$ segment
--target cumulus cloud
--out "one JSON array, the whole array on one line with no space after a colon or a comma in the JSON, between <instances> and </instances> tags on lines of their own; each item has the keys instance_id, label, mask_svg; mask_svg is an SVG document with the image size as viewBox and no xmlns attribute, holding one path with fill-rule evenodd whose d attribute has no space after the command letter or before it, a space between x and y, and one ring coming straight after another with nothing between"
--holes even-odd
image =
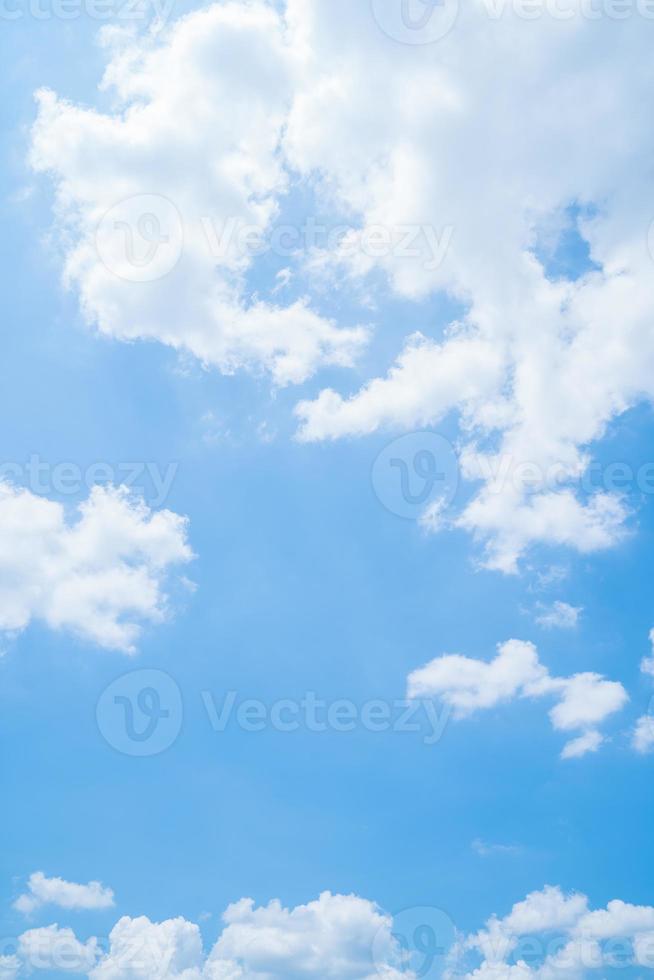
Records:
<instances>
[{"instance_id":1,"label":"cumulus cloud","mask_svg":"<svg viewBox=\"0 0 654 980\"><path fill-rule=\"evenodd\" d=\"M10 956L0 956L0 980L14 980L18 977L21 965L20 961L17 956L12 955Z\"/></svg>"},{"instance_id":2,"label":"cumulus cloud","mask_svg":"<svg viewBox=\"0 0 654 980\"><path fill-rule=\"evenodd\" d=\"M607 680L596 673L580 673L567 678L553 677L540 661L537 649L532 643L516 640L510 640L498 646L498 654L492 661L486 662L459 655L443 655L409 674L407 693L410 698L438 698L453 709L453 717L461 719L483 709L489 709L517 698L537 699L548 696L554 698L556 702L548 714L556 731L570 732L581 731L580 735L565 746L562 753L563 758L578 757L598 749L604 740L596 727L625 706L629 697L621 683Z\"/></svg>"},{"instance_id":3,"label":"cumulus cloud","mask_svg":"<svg viewBox=\"0 0 654 980\"><path fill-rule=\"evenodd\" d=\"M78 940L71 928L59 928L57 924L30 930L22 934L19 939L17 955L25 972L44 970L76 974L89 974L100 954L98 939L92 938L85 943Z\"/></svg>"},{"instance_id":4,"label":"cumulus cloud","mask_svg":"<svg viewBox=\"0 0 654 980\"><path fill-rule=\"evenodd\" d=\"M0 976L10 980L42 970L82 974L92 980L330 980L412 980L416 975L408 968L393 929L393 920L373 903L353 895L334 895L326 891L316 901L286 909L277 900L259 908L248 898L230 905L223 916L223 932L210 950L204 948L198 924L179 918L156 923L145 917L120 919L110 933L108 945L102 948L95 937L82 943L70 929L55 925L26 932L18 940L16 955L0 959ZM654 908L613 899L605 908L591 909L587 896L548 886L516 903L505 917L491 916L482 929L469 935L460 934L447 954L445 976L450 980L581 980L617 962L648 968L654 967Z\"/></svg>"},{"instance_id":5,"label":"cumulus cloud","mask_svg":"<svg viewBox=\"0 0 654 980\"><path fill-rule=\"evenodd\" d=\"M328 188L360 218L361 226L454 228L444 260L434 268L425 245L410 257L389 249L372 263L395 294L411 300L446 292L464 308L442 339L410 338L387 373L348 395L330 389L299 405L300 438L315 440L434 425L453 411L460 416L463 470L482 486L473 501L451 519L486 542L486 564L513 573L526 549L536 541L562 545L588 553L619 542L628 511L619 494L608 488L584 493L578 484L607 425L640 399L652 397L654 281L641 202L649 196L652 135L633 111L635 91L644 95L652 83L640 18L585 18L577 1L566 20L547 13L527 19L510 3L493 19L485 2L461 3L457 25L435 45L402 45L393 41L346 1L290 0L292 25L311 53L307 83L292 107L287 140L288 155L303 174L324 173ZM565 279L551 274L544 240L555 240L567 228L586 242L592 261ZM360 263L352 260L352 277L361 276ZM504 468L500 483L488 474Z\"/></svg>"},{"instance_id":6,"label":"cumulus cloud","mask_svg":"<svg viewBox=\"0 0 654 980\"><path fill-rule=\"evenodd\" d=\"M0 484L0 632L15 633L25 629L32 620L40 620L53 629L68 631L102 647L133 653L144 623L160 623L167 612L165 585L172 568L193 558L187 539L187 520L171 511L152 512L142 501L131 496L125 488L95 487L78 509L76 520L70 520L61 504L5 484Z\"/></svg>"},{"instance_id":7,"label":"cumulus cloud","mask_svg":"<svg viewBox=\"0 0 654 980\"><path fill-rule=\"evenodd\" d=\"M14 908L23 913L28 915L44 905L55 905L65 909L105 909L114 906L114 892L95 880L86 884L79 884L67 881L61 878L48 878L41 872L35 872L29 878L26 892L15 901Z\"/></svg>"},{"instance_id":8,"label":"cumulus cloud","mask_svg":"<svg viewBox=\"0 0 654 980\"><path fill-rule=\"evenodd\" d=\"M158 340L228 374L240 368L269 371L277 385L301 382L323 365L350 365L367 338L362 327L341 328L315 311L305 296L286 306L260 298L246 287L253 251L244 245L243 233L252 228L264 234L277 214L289 180L278 148L294 92L299 56L287 38L281 17L265 2L215 4L182 19L153 38L105 31L110 53L102 88L111 92L114 112L104 113L72 105L49 91L38 92L39 111L32 138L32 167L51 176L56 188L58 217L65 249L65 279L78 291L85 318L103 334L126 340Z\"/></svg>"},{"instance_id":9,"label":"cumulus cloud","mask_svg":"<svg viewBox=\"0 0 654 980\"><path fill-rule=\"evenodd\" d=\"M103 84L115 108L110 113L77 106L42 91L32 141L31 164L54 180L67 280L77 289L84 314L101 332L121 339L155 339L223 370L267 369L277 385L303 381L324 364L351 365L367 336L361 328L324 317L314 279L373 305L387 291L410 302L447 294L461 309L452 323L430 322L398 344L396 363L352 393L328 389L298 404L301 440L322 440L431 425L453 413L459 418L463 470L478 492L450 521L483 541L487 566L514 573L527 548L539 542L591 553L621 541L630 511L618 489L579 487L596 443L625 410L654 395L654 279L643 200L650 199L653 134L643 113L654 79L641 17L584 16L584 0L571 0L569 18L556 17L548 7L525 19L516 4L464 3L453 29L435 44L399 44L376 5L339 0L289 0L285 3L215 3L178 21L154 38L107 31L108 61ZM299 277L309 293L279 306L279 278L253 295L248 277L257 267L257 256L240 244L238 230L253 226L267 233L281 215L286 194L311 188L303 219L319 214L346 215L353 228L337 246L298 247L284 262L282 286ZM552 269L551 257L567 232L577 236L590 258L564 277Z\"/></svg>"},{"instance_id":10,"label":"cumulus cloud","mask_svg":"<svg viewBox=\"0 0 654 980\"><path fill-rule=\"evenodd\" d=\"M201 935L198 926L181 918L154 923L145 917L134 918L122 917L110 932L108 951L89 974L92 980L164 980L197 980L201 977L204 958Z\"/></svg>"},{"instance_id":11,"label":"cumulus cloud","mask_svg":"<svg viewBox=\"0 0 654 980\"><path fill-rule=\"evenodd\" d=\"M478 960L471 969L452 969L448 977L475 980L583 980L615 965L651 968L654 964L654 908L647 906L634 906L619 900L610 901L604 909L591 910L586 896L579 894L566 894L558 887L547 886L541 891L532 893L524 900L515 904L505 918L491 917L482 931L462 939L459 947L460 965L467 959Z\"/></svg>"},{"instance_id":12,"label":"cumulus cloud","mask_svg":"<svg viewBox=\"0 0 654 980\"><path fill-rule=\"evenodd\" d=\"M259 908L246 898L230 906L223 915L224 929L210 952L205 952L198 925L181 918L155 923L145 917L120 919L110 933L108 948L102 954L95 938L81 944L70 930L54 926L27 932L20 938L17 956L23 970L54 969L85 974L92 980L328 980L374 980L377 976L389 980L411 980L413 974L401 968L401 951L391 932L392 920L373 903L353 895L334 895L326 891L316 900L287 910L277 900ZM6 969L15 968L14 961Z\"/></svg>"},{"instance_id":13,"label":"cumulus cloud","mask_svg":"<svg viewBox=\"0 0 654 980\"><path fill-rule=\"evenodd\" d=\"M654 751L654 715L649 714L641 717L637 722L632 735L632 744L634 749L641 754L648 754Z\"/></svg>"}]
</instances>

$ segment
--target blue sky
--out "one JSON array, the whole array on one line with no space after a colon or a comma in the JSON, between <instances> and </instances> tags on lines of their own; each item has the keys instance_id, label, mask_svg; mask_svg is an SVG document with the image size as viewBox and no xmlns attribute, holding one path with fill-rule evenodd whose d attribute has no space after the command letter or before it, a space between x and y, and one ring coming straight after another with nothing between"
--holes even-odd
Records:
<instances>
[{"instance_id":1,"label":"blue sky","mask_svg":"<svg viewBox=\"0 0 654 980\"><path fill-rule=\"evenodd\" d=\"M175 474L164 500L158 500L146 471L136 482L148 508L188 517L187 539L194 556L166 582L166 615L161 623L146 620L132 656L36 610L19 630L7 630L0 685L4 799L0 900L3 937L54 924L73 928L79 940L107 936L120 916L197 922L208 951L220 935L223 910L247 895L258 908L277 898L289 909L314 901L323 892L360 896L392 916L410 908L442 908L463 936L547 885L585 895L596 910L615 900L650 908L651 756L632 747L634 725L648 712L653 680L640 666L650 651L653 496L629 488L624 529L600 549L529 538L514 571L484 565L484 538L461 527L430 533L422 523L397 517L376 496L370 473L379 454L404 432L434 431L463 448L462 406L420 410L412 424L388 416L368 434L299 441L296 405L330 388L349 398L389 368L417 329L433 344L447 343L449 325L489 299L482 284L434 282L408 296L384 262L357 284L337 274L325 285L299 261L287 302L311 293L312 305L341 328L365 324L373 338L351 367L325 364L297 385L275 385L265 365L226 371L158 341L100 336L80 311L79 282L66 292L61 283L64 241L53 228L53 184L76 178L54 151L45 176L27 165L36 89L48 87L70 102L112 113L111 97L96 90L108 56L93 41L97 26L90 18L37 20L28 14L2 29L3 292L5 304L0 394L1 463L23 465L33 455L50 465L107 463L119 477L132 462ZM219 706L230 691L268 706L312 692L327 702L403 701L410 674L448 653L488 663L510 638L532 643L553 678L592 672L622 685L630 701L601 721L602 749L567 761L560 756L568 735L547 720L553 701L509 695L458 718L455 679L438 689L452 713L437 744L425 744L425 715L419 731L286 732L242 730L235 721L214 732L204 704L209 694ZM182 694L181 730L166 752L135 759L107 743L95 718L98 700L113 681L141 669L166 672ZM632 212L607 190L613 177L579 172L577 197L605 195L607 220L593 240L594 262L582 234L563 230L549 260L537 249L547 284L610 275L600 256L624 231ZM565 435L565 445L588 447L596 464L628 463L635 471L650 461L654 419L640 381L626 382L621 409L599 410L593 439ZM41 906L27 917L12 906L35 871L70 882L101 882L116 894L112 908ZM299 223L307 213L360 225L367 206L334 202L310 173L298 176L296 147L289 195L280 191L280 220ZM273 256L248 267L245 291L269 299L282 261ZM260 972L235 955L245 977L366 976L355 967L324 974L296 966ZM568 78L570 49L607 43L599 37L566 39L560 65L544 42L546 68ZM548 628L538 621L558 601L581 611L573 628ZM70 524L89 487L63 494L51 486L36 494L63 505ZM479 488L463 479L452 507L461 514ZM638 174L644 173L645 141L623 152ZM574 219L577 205L567 185L555 193ZM15 573L9 560L0 567L0 592ZM503 110L516 123L525 107L518 99ZM632 25L612 24L629 47ZM643 962L617 974L647 976ZM99 977L154 976L147 973L89 973ZM549 361L543 357L541 384L547 390ZM496 445L508 428L483 435ZM324 127L342 133L326 109ZM648 313L646 286L638 308ZM70 975L51 967L39 975ZM427 73L436 55L419 64Z\"/></svg>"}]
</instances>

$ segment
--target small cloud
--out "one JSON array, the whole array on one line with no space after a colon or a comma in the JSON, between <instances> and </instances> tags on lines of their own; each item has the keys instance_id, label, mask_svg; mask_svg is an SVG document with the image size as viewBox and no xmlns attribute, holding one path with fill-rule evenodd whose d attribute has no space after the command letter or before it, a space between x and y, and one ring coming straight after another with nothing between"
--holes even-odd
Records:
<instances>
[{"instance_id":1,"label":"small cloud","mask_svg":"<svg viewBox=\"0 0 654 980\"><path fill-rule=\"evenodd\" d=\"M212 446L230 438L231 433L228 427L218 418L214 412L210 410L203 415L201 419L202 433L202 440L207 446Z\"/></svg>"},{"instance_id":2,"label":"small cloud","mask_svg":"<svg viewBox=\"0 0 654 980\"><path fill-rule=\"evenodd\" d=\"M564 746L561 755L561 759L568 759L581 758L587 754L597 752L605 740L601 733L595 730L590 730L577 738L573 739Z\"/></svg>"},{"instance_id":3,"label":"small cloud","mask_svg":"<svg viewBox=\"0 0 654 980\"><path fill-rule=\"evenodd\" d=\"M517 845L509 845L493 843L489 843L477 838L471 844L472 849L481 857L487 857L495 855L518 855L523 849Z\"/></svg>"},{"instance_id":4,"label":"small cloud","mask_svg":"<svg viewBox=\"0 0 654 980\"><path fill-rule=\"evenodd\" d=\"M430 533L435 534L445 529L447 523L443 515L449 502L443 498L438 498L430 503L421 515L419 519L419 526Z\"/></svg>"},{"instance_id":5,"label":"small cloud","mask_svg":"<svg viewBox=\"0 0 654 980\"><path fill-rule=\"evenodd\" d=\"M270 444L274 442L277 436L277 430L266 421L262 421L257 428L257 435L261 442L265 444Z\"/></svg>"},{"instance_id":6,"label":"small cloud","mask_svg":"<svg viewBox=\"0 0 654 980\"><path fill-rule=\"evenodd\" d=\"M547 606L543 604L538 604L539 614L536 618L536 622L545 629L573 629L577 627L580 615L583 611L583 607L575 607L565 602L557 601L551 605Z\"/></svg>"},{"instance_id":7,"label":"small cloud","mask_svg":"<svg viewBox=\"0 0 654 980\"><path fill-rule=\"evenodd\" d=\"M539 591L545 591L555 585L559 585L565 581L569 576L569 569L561 565L553 565L543 570L535 570L535 577L533 582L530 587L530 591L534 592Z\"/></svg>"},{"instance_id":8,"label":"small cloud","mask_svg":"<svg viewBox=\"0 0 654 980\"><path fill-rule=\"evenodd\" d=\"M13 907L22 914L29 915L44 905L54 905L64 909L75 910L106 909L114 906L114 892L96 881L83 884L72 883L60 878L48 878L41 871L30 875L26 892L14 902Z\"/></svg>"},{"instance_id":9,"label":"small cloud","mask_svg":"<svg viewBox=\"0 0 654 980\"><path fill-rule=\"evenodd\" d=\"M654 716L650 715L645 715L638 720L632 735L632 746L637 753L644 754L648 754L654 751Z\"/></svg>"},{"instance_id":10,"label":"small cloud","mask_svg":"<svg viewBox=\"0 0 654 980\"><path fill-rule=\"evenodd\" d=\"M642 660L641 667L642 672L654 677L654 629L651 629L649 636L650 642L652 646L652 651L650 655Z\"/></svg>"}]
</instances>

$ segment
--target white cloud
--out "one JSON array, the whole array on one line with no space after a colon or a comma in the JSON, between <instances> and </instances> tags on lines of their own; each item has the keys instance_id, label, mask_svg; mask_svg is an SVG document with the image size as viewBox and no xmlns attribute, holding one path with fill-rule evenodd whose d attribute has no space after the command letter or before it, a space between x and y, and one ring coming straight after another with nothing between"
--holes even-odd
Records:
<instances>
[{"instance_id":1,"label":"white cloud","mask_svg":"<svg viewBox=\"0 0 654 980\"><path fill-rule=\"evenodd\" d=\"M193 558L187 540L187 520L170 511L151 512L143 502L130 496L125 488L95 487L86 501L80 505L76 522L68 521L63 505L6 484L0 484L0 631L14 632L25 629L32 620L41 620L53 629L69 631L103 647L133 653L143 624L160 622L166 614L165 585L170 569Z\"/></svg>"},{"instance_id":2,"label":"white cloud","mask_svg":"<svg viewBox=\"0 0 654 980\"><path fill-rule=\"evenodd\" d=\"M8 956L0 956L0 980L17 980L21 965L19 958L14 955Z\"/></svg>"},{"instance_id":3,"label":"white cloud","mask_svg":"<svg viewBox=\"0 0 654 980\"><path fill-rule=\"evenodd\" d=\"M85 943L79 941L70 928L60 928L56 925L30 930L20 936L18 944L18 955L23 967L28 973L34 970L47 970L78 974L89 974L101 952L97 939L91 938Z\"/></svg>"},{"instance_id":4,"label":"white cloud","mask_svg":"<svg viewBox=\"0 0 654 980\"><path fill-rule=\"evenodd\" d=\"M600 749L605 740L601 733L595 730L591 730L570 741L564 748L562 752L562 759L568 759L579 758L590 753L594 753Z\"/></svg>"},{"instance_id":5,"label":"white cloud","mask_svg":"<svg viewBox=\"0 0 654 980\"><path fill-rule=\"evenodd\" d=\"M145 917L134 918L122 917L111 931L109 950L90 973L91 980L168 980L195 980L201 977L204 958L201 935L197 925L180 918L159 923L153 923Z\"/></svg>"},{"instance_id":6,"label":"white cloud","mask_svg":"<svg viewBox=\"0 0 654 980\"><path fill-rule=\"evenodd\" d=\"M495 855L516 855L521 852L522 848L516 845L509 845L486 842L478 838L472 841L472 848L480 857L489 857Z\"/></svg>"},{"instance_id":7,"label":"white cloud","mask_svg":"<svg viewBox=\"0 0 654 980\"><path fill-rule=\"evenodd\" d=\"M648 754L654 750L654 715L649 714L641 717L637 722L632 735L632 744L634 749L641 754Z\"/></svg>"},{"instance_id":8,"label":"white cloud","mask_svg":"<svg viewBox=\"0 0 654 980\"><path fill-rule=\"evenodd\" d=\"M355 228L348 243L382 228L392 247L375 250L313 248L284 260L286 282L308 270L309 292L319 272L347 300L383 298L379 277L395 295L410 301L445 294L460 303L462 314L445 329L426 318L421 334L406 337L393 367L351 395L329 389L299 404L300 439L315 440L434 425L451 412L460 418L463 472L479 491L450 521L484 541L487 566L514 573L528 547L539 542L591 553L622 541L630 511L618 488L599 486L588 494L577 484L609 424L636 403L654 397L654 274L647 243L653 137L645 111L654 78L640 15L584 17L582 0L571 0L571 17L521 17L518 4L506 4L494 18L484 0L462 4L455 27L434 45L399 44L376 22L373 4L336 0L288 0L286 6L255 1L216 3L179 20L154 39L107 30L108 63L103 86L113 98L112 113L81 108L43 91L32 143L32 165L55 181L67 279L78 290L84 314L102 333L124 339L155 339L226 371L264 368L278 384L303 381L324 364L350 365L367 337L362 329L326 319L306 296L279 307L273 282L265 295L253 295L247 278L257 263L232 237L221 239L228 222L271 230L288 191L311 188L310 214L346 215ZM549 275L548 258L563 232L572 228L586 242L593 262L574 281ZM163 279L129 282L152 241L169 232L172 241L156 250ZM127 258L126 234L146 218L136 265ZM150 204L121 204L117 203L145 193ZM509 462L501 483L491 476Z\"/></svg>"},{"instance_id":9,"label":"white cloud","mask_svg":"<svg viewBox=\"0 0 654 980\"><path fill-rule=\"evenodd\" d=\"M617 900L609 902L605 909L589 910L587 897L580 894L565 894L560 888L548 886L541 891L530 894L525 900L514 905L510 914L504 918L493 916L479 933L469 936L460 943L461 961L465 950L474 951L480 960L470 972L452 971L450 976L478 980L580 980L606 970L616 963L633 966L653 967L654 963L654 907L636 906Z\"/></svg>"},{"instance_id":10,"label":"white cloud","mask_svg":"<svg viewBox=\"0 0 654 980\"><path fill-rule=\"evenodd\" d=\"M511 573L530 544L545 542L589 553L620 541L628 511L619 493L602 487L587 496L576 483L590 461L590 450L612 420L640 400L652 398L654 278L646 241L650 217L641 206L651 195L650 161L654 137L633 105L650 90L653 71L641 71L649 56L640 16L584 18L576 1L569 20L544 15L523 19L514 3L493 21L482 2L461 3L456 27L435 45L399 45L370 23L368 4L355 12L346 0L290 0L291 25L310 54L302 93L293 101L286 152L302 174L324 173L325 184L364 226L454 228L445 260L434 269L424 241L413 257L384 254L366 265L385 275L394 293L415 300L447 291L466 311L440 341L409 338L387 376L368 381L350 397L330 390L300 404L301 438L317 440L436 424L450 412L459 413L465 474L483 485L471 504L451 520L485 540L487 565ZM551 279L540 243L555 225L555 237L574 220L566 209L581 205L577 229L589 245L595 268L574 281ZM508 459L509 471L500 487L488 474ZM359 255L350 269L353 280L362 277Z\"/></svg>"},{"instance_id":11,"label":"white cloud","mask_svg":"<svg viewBox=\"0 0 654 980\"><path fill-rule=\"evenodd\" d=\"M205 950L198 925L179 917L156 924L145 917L121 917L112 930L105 951L94 937L82 943L70 929L54 926L27 931L18 941L17 955L0 960L0 975L10 980L42 970L83 974L91 980L330 980L410 980L415 976L402 961L402 952L393 932L393 920L372 903L353 895L334 895L326 891L315 901L289 909L276 900L257 908L249 898L230 905L223 916L223 931L211 950ZM602 909L590 909L587 897L578 893L565 894L560 887L547 886L516 903L506 917L491 916L482 930L467 936L460 934L448 957L447 977L485 980L581 980L600 969L606 970L619 950L627 952L633 966L654 967L654 908L613 900Z\"/></svg>"},{"instance_id":12,"label":"white cloud","mask_svg":"<svg viewBox=\"0 0 654 980\"><path fill-rule=\"evenodd\" d=\"M414 671L408 677L407 695L411 698L437 697L453 708L455 718L463 718L479 710L488 709L517 698L539 698L552 695L557 701L549 713L553 728L566 732L581 730L581 735L563 748L562 758L574 758L596 750L604 740L595 727L626 705L628 697L622 685L592 673L584 673L565 678L552 677L540 661L536 647L530 642L510 640L498 646L498 655L489 663L459 655L445 655Z\"/></svg>"},{"instance_id":13,"label":"white cloud","mask_svg":"<svg viewBox=\"0 0 654 980\"><path fill-rule=\"evenodd\" d=\"M113 31L104 34L110 53L102 88L111 92L114 112L103 113L75 106L46 91L38 93L39 111L33 134L31 160L34 168L53 177L57 194L57 213L65 246L65 280L77 289L84 315L101 333L125 340L152 339L193 354L203 363L229 373L241 368L269 371L277 385L301 382L325 364L350 365L367 338L363 328L341 329L314 311L302 296L285 308L250 293L245 280L253 259L239 239L239 231L252 225L265 231L276 216L289 181L279 149L301 58L287 38L280 17L265 2L215 4L179 20L155 39Z\"/></svg>"},{"instance_id":14,"label":"white cloud","mask_svg":"<svg viewBox=\"0 0 654 980\"><path fill-rule=\"evenodd\" d=\"M578 624L580 615L583 611L581 607L574 607L567 603L559 601L555 601L551 606L540 606L536 622L546 629L574 629Z\"/></svg>"},{"instance_id":15,"label":"white cloud","mask_svg":"<svg viewBox=\"0 0 654 980\"><path fill-rule=\"evenodd\" d=\"M642 672L654 677L654 628L650 633L650 642L652 646L652 651L648 657L644 658L641 664L641 668Z\"/></svg>"},{"instance_id":16,"label":"white cloud","mask_svg":"<svg viewBox=\"0 0 654 980\"><path fill-rule=\"evenodd\" d=\"M15 901L14 908L25 914L30 914L44 905L55 905L65 909L105 909L114 906L113 891L95 880L86 884L78 884L59 878L48 878L41 872L35 872L29 878L26 892Z\"/></svg>"},{"instance_id":17,"label":"white cloud","mask_svg":"<svg viewBox=\"0 0 654 980\"><path fill-rule=\"evenodd\" d=\"M224 931L207 957L204 953L198 926L179 918L155 925L146 918L120 920L111 932L109 950L90 973L91 980L268 980L364 980L382 975L388 980L397 980L411 975L397 971L394 964L399 952L391 935L391 919L380 912L375 905L355 896L332 895L326 891L316 901L287 910L277 900L258 909L250 899L241 900L228 908L223 917Z\"/></svg>"}]
</instances>

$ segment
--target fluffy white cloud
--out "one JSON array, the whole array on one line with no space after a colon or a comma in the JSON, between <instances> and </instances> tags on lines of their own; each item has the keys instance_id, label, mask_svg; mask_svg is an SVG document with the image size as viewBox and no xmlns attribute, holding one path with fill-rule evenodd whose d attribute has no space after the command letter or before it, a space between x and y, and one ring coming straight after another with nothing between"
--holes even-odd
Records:
<instances>
[{"instance_id":1,"label":"fluffy white cloud","mask_svg":"<svg viewBox=\"0 0 654 980\"><path fill-rule=\"evenodd\" d=\"M567 678L552 677L545 666L541 664L536 647L530 642L511 640L498 646L498 655L489 663L459 655L444 655L409 674L407 694L411 698L438 698L453 708L454 718L462 718L482 709L487 709L517 698L538 698L551 695L557 701L549 713L553 728L566 732L581 730L581 735L567 744L562 751L562 758L575 758L598 749L604 740L595 727L626 705L629 697L622 685L592 673L580 673Z\"/></svg>"},{"instance_id":2,"label":"fluffy white cloud","mask_svg":"<svg viewBox=\"0 0 654 980\"><path fill-rule=\"evenodd\" d=\"M654 677L654 628L650 633L650 642L652 646L652 650L649 656L642 660L641 667L642 672Z\"/></svg>"},{"instance_id":3,"label":"fluffy white cloud","mask_svg":"<svg viewBox=\"0 0 654 980\"><path fill-rule=\"evenodd\" d=\"M314 311L304 297L284 307L250 294L245 280L253 258L240 233L251 226L265 231L278 213L278 203L289 182L278 148L292 99L300 59L286 35L281 17L264 2L219 3L186 17L154 38L104 31L110 54L102 88L110 90L115 110L107 114L73 106L47 91L39 92L39 115L34 128L31 159L35 169L52 175L57 191L57 212L66 242L65 271L67 281L77 288L85 317L101 332L124 340L153 339L195 355L201 362L229 373L239 368L269 370L277 384L301 382L323 364L349 365L367 338L363 328L341 329Z\"/></svg>"},{"instance_id":4,"label":"fluffy white cloud","mask_svg":"<svg viewBox=\"0 0 654 980\"><path fill-rule=\"evenodd\" d=\"M408 337L386 376L368 380L354 395L327 390L299 405L300 439L316 440L435 424L452 411L460 417L463 472L480 490L450 521L484 540L488 566L513 573L528 546L541 541L593 553L622 539L629 510L618 491L601 485L588 494L578 483L608 425L633 405L654 395L654 273L647 242L653 136L645 111L654 78L646 32L635 4L626 17L586 16L586 0L570 0L570 17L557 17L548 4L527 19L517 3L462 2L455 27L435 44L398 44L386 22L395 2L351 4L350 0L291 0L218 3L187 16L154 38L105 31L109 52L104 85L116 107L110 114L74 106L44 91L33 136L32 163L55 181L68 281L78 289L85 316L102 332L122 339L153 338L229 372L240 367L266 368L278 384L302 381L323 364L350 364L366 338L362 329L330 321L314 308L319 294L277 306L278 282L266 296L251 295L247 277L255 265L252 253L227 231L251 225L270 230L288 190L312 188L311 214L346 215L355 229L339 247L317 246L290 256L281 283L303 269L349 298L379 299L379 275L393 293L411 301L446 293L461 305L461 315L445 329L426 321L421 335ZM572 230L586 242L591 260L576 278L552 275L549 263L564 232Z\"/></svg>"},{"instance_id":5,"label":"fluffy white cloud","mask_svg":"<svg viewBox=\"0 0 654 980\"><path fill-rule=\"evenodd\" d=\"M372 903L355 896L332 895L326 891L316 901L287 910L277 900L258 908L247 898L226 909L222 934L209 953L204 950L199 926L180 917L155 924L147 918L121 918L110 933L108 949L102 951L96 938L81 943L70 929L52 926L23 933L15 956L0 958L0 976L10 980L42 970L83 974L91 980L329 980L409 980L416 975L406 968L399 944L392 934L393 920ZM586 897L579 893L566 894L558 887L547 886L516 903L506 917L491 916L482 930L469 936L459 935L447 958L446 977L483 980L581 980L617 962L654 969L654 908L613 900L605 908L592 910Z\"/></svg>"},{"instance_id":6,"label":"fluffy white cloud","mask_svg":"<svg viewBox=\"0 0 654 980\"><path fill-rule=\"evenodd\" d=\"M111 931L109 949L107 953L90 973L91 980L194 980L201 977L204 957L201 935L197 925L180 918L160 923L153 923L145 917L134 918L122 917Z\"/></svg>"},{"instance_id":7,"label":"fluffy white cloud","mask_svg":"<svg viewBox=\"0 0 654 980\"><path fill-rule=\"evenodd\" d=\"M133 653L143 624L162 621L166 613L165 585L170 569L193 558L187 539L187 520L170 511L151 512L143 502L130 496L125 488L95 487L86 501L80 505L77 520L70 522L62 505L6 484L0 484L0 631L12 633L22 630L34 619L43 621L53 629L69 631L101 646Z\"/></svg>"},{"instance_id":8,"label":"fluffy white cloud","mask_svg":"<svg viewBox=\"0 0 654 980\"><path fill-rule=\"evenodd\" d=\"M91 980L268 980L364 980L378 976L393 980L411 976L395 968L400 953L391 934L391 920L372 903L355 896L332 895L326 891L316 901L287 910L277 900L257 909L251 900L245 899L229 907L223 916L224 931L208 956L204 955L199 929L195 924L179 919L156 924L145 918L122 918L111 932L109 950L90 973Z\"/></svg>"},{"instance_id":9,"label":"fluffy white cloud","mask_svg":"<svg viewBox=\"0 0 654 980\"><path fill-rule=\"evenodd\" d=\"M594 730L590 730L567 743L562 752L562 759L568 759L579 758L587 754L597 752L604 742L604 739L600 732Z\"/></svg>"},{"instance_id":10,"label":"fluffy white cloud","mask_svg":"<svg viewBox=\"0 0 654 980\"><path fill-rule=\"evenodd\" d=\"M29 930L19 938L17 955L24 971L47 970L79 974L89 974L101 952L97 939L91 938L86 943L80 942L70 928L60 928L57 924L46 927Z\"/></svg>"},{"instance_id":11,"label":"fluffy white cloud","mask_svg":"<svg viewBox=\"0 0 654 980\"><path fill-rule=\"evenodd\" d=\"M17 956L12 955L10 956L0 956L0 980L14 980L18 977L21 964Z\"/></svg>"},{"instance_id":12,"label":"fluffy white cloud","mask_svg":"<svg viewBox=\"0 0 654 980\"><path fill-rule=\"evenodd\" d=\"M460 944L461 961L466 951L474 951L482 960L469 972L451 970L450 976L478 980L582 980L614 965L654 968L654 907L636 906L617 900L609 902L605 909L589 910L587 897L580 894L565 895L559 887L549 887L531 894L523 901L517 903L506 918L491 917L482 931L463 940Z\"/></svg>"},{"instance_id":13,"label":"fluffy white cloud","mask_svg":"<svg viewBox=\"0 0 654 980\"><path fill-rule=\"evenodd\" d=\"M551 606L540 606L536 621L538 624L547 629L552 629L556 628L565 629L572 629L576 627L583 609L579 607L574 607L567 603L559 601L555 601Z\"/></svg>"},{"instance_id":14,"label":"fluffy white cloud","mask_svg":"<svg viewBox=\"0 0 654 980\"><path fill-rule=\"evenodd\" d=\"M105 909L114 906L114 896L112 890L95 881L84 884L73 883L60 878L48 878L41 872L35 872L29 878L26 892L15 901L14 908L25 914L30 914L44 905L55 905L65 909Z\"/></svg>"},{"instance_id":15,"label":"fluffy white cloud","mask_svg":"<svg viewBox=\"0 0 654 980\"><path fill-rule=\"evenodd\" d=\"M483 483L475 500L452 521L487 540L487 564L510 573L531 542L551 542L591 552L619 541L627 511L618 494L601 488L589 497L574 486L589 461L589 446L602 436L608 423L642 398L652 398L654 279L647 243L649 216L641 206L651 195L650 160L653 138L634 108L635 92L644 97L652 82L640 16L585 18L580 1L570 3L571 16L563 20L545 11L523 19L516 4L500 5L493 19L484 0L461 4L456 27L436 44L402 45L376 31L365 5L355 12L345 0L290 0L291 23L310 53L308 78L292 109L287 141L288 155L303 174L324 173L326 186L360 219L362 226L454 228L445 260L434 268L424 239L413 258L390 250L371 263L396 293L411 300L444 291L460 301L465 312L440 341L409 339L391 370L349 397L330 390L299 406L302 439L323 439L436 423L453 410L460 414L465 475ZM569 225L587 241L594 266L573 282L548 275L547 247ZM488 475L505 461L509 466L500 485ZM360 276L360 262L352 262L352 277Z\"/></svg>"},{"instance_id":16,"label":"fluffy white cloud","mask_svg":"<svg viewBox=\"0 0 654 980\"><path fill-rule=\"evenodd\" d=\"M289 910L276 901L258 910L250 900L239 902L228 909L224 917L226 927L209 960L209 964L238 964L242 972L235 975L252 980L300 980L304 978L337 978L341 980L358 980L374 975L373 948L385 958L379 964L390 968L391 962L397 955L391 936L391 920L369 902L356 896L339 896L324 892L318 900Z\"/></svg>"},{"instance_id":17,"label":"fluffy white cloud","mask_svg":"<svg viewBox=\"0 0 654 980\"><path fill-rule=\"evenodd\" d=\"M654 751L654 715L649 714L641 717L637 722L632 735L632 744L634 749L641 754L647 754Z\"/></svg>"}]
</instances>

